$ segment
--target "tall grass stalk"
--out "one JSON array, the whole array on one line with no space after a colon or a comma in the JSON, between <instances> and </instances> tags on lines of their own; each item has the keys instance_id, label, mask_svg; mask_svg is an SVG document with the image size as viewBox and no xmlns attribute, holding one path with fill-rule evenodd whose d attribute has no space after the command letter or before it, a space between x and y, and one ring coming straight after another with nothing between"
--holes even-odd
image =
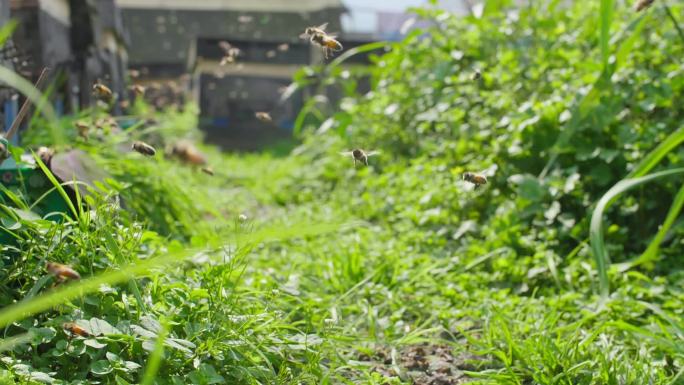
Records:
<instances>
[{"instance_id":1,"label":"tall grass stalk","mask_svg":"<svg viewBox=\"0 0 684 385\"><path fill-rule=\"evenodd\" d=\"M680 174L684 174L684 168L676 168L647 175L642 177L636 178L623 179L606 192L599 201L592 214L590 226L590 241L598 272L600 294L605 297L609 294L610 289L608 275L608 266L611 262L605 245L603 233L603 214L612 201L621 194L637 186L662 178Z\"/></svg>"},{"instance_id":2,"label":"tall grass stalk","mask_svg":"<svg viewBox=\"0 0 684 385\"><path fill-rule=\"evenodd\" d=\"M164 353L164 345L168 332L168 322L163 318L160 322L161 328L157 336L153 351L151 353L148 359L146 368L140 385L150 385L154 384L156 376L160 368Z\"/></svg>"}]
</instances>

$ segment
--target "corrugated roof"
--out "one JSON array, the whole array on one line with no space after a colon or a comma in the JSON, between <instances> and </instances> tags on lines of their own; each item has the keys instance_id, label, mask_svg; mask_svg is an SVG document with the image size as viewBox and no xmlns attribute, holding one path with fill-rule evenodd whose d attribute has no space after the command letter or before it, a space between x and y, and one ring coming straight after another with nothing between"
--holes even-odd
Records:
<instances>
[{"instance_id":1,"label":"corrugated roof","mask_svg":"<svg viewBox=\"0 0 684 385\"><path fill-rule=\"evenodd\" d=\"M239 11L262 12L306 12L315 11L327 8L343 8L342 0L117 0L117 4L123 8L152 9L200 10L224 10Z\"/></svg>"}]
</instances>

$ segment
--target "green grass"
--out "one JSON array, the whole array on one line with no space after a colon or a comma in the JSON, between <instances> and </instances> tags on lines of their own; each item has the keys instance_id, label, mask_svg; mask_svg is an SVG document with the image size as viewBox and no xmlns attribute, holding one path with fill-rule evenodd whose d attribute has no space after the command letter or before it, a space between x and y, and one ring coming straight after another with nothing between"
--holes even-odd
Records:
<instances>
[{"instance_id":1,"label":"green grass","mask_svg":"<svg viewBox=\"0 0 684 385\"><path fill-rule=\"evenodd\" d=\"M645 14L635 15L620 2L607 1L522 8L515 17L504 12L509 1L488 2L482 17L457 18L433 7L415 11L436 23L395 43L368 68L344 68L344 55L328 67L303 69L292 89L337 87L342 99L311 98L297 120L299 145L286 157L280 147L260 154L224 154L203 146L216 175L212 177L163 155L161 150L178 138L198 138L195 108L154 113L140 104L138 113L158 121L123 133L94 132L88 143L78 138L72 124L77 119L93 122L107 113L98 109L54 122L35 117L32 131L23 137L27 148L52 143L65 150L46 127L54 127L72 146L86 151L110 176L71 208L71 217L60 224L21 214L32 205L21 191L4 191L2 227L11 230L18 242L3 246L0 262L0 383L233 384L430 384L470 382L485 384L680 384L684 370L683 274L684 224L682 220L682 106L676 102L684 92L680 60L684 49L674 24L660 20L659 1ZM71 264L84 279L59 286L45 273L45 261ZM364 168L337 153L355 147L382 151ZM490 170L488 185L474 189L461 179L462 172ZM128 150L132 139L145 140L159 149L157 156L147 159ZM92 336L70 338L60 325L74 321ZM356 87L368 76L373 92L359 95ZM680 20L684 7L670 2L668 10ZM482 80L470 81L474 67L482 70ZM357 49L366 52L387 45L379 43ZM65 195L68 183L53 182ZM312 73L327 81L316 85Z\"/></svg>"}]
</instances>

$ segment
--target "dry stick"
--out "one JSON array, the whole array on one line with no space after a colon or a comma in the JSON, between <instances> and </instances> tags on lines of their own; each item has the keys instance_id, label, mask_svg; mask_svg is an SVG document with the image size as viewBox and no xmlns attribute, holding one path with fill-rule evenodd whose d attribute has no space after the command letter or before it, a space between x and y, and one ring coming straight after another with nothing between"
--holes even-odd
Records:
<instances>
[{"instance_id":1,"label":"dry stick","mask_svg":"<svg viewBox=\"0 0 684 385\"><path fill-rule=\"evenodd\" d=\"M27 97L20 109L20 110L12 124L5 137L8 141L12 138L18 129L22 121L28 112L31 104L31 100ZM49 71L49 67L45 67L42 71L34 87L39 90L42 85L47 77Z\"/></svg>"}]
</instances>

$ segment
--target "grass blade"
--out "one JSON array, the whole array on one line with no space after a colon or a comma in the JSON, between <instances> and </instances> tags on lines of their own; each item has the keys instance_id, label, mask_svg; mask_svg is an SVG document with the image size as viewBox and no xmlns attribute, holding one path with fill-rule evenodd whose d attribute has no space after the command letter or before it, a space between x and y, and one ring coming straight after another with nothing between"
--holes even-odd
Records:
<instances>
[{"instance_id":1,"label":"grass blade","mask_svg":"<svg viewBox=\"0 0 684 385\"><path fill-rule=\"evenodd\" d=\"M168 332L168 323L164 320L160 321L161 328L158 333L154 348L149 357L145 371L140 385L152 385L160 367L164 351L164 345Z\"/></svg>"},{"instance_id":2,"label":"grass blade","mask_svg":"<svg viewBox=\"0 0 684 385\"><path fill-rule=\"evenodd\" d=\"M0 66L0 83L5 83L9 86L15 89L24 95L35 105L37 110L40 110L49 122L48 126L54 143L58 144L63 143L61 130L57 129L58 123L54 110L48 101L43 96L39 90L35 88L33 84L11 70L3 66Z\"/></svg>"},{"instance_id":3,"label":"grass blade","mask_svg":"<svg viewBox=\"0 0 684 385\"><path fill-rule=\"evenodd\" d=\"M28 301L23 301L6 307L0 310L0 328L22 319L49 309L98 290L103 285L113 285L128 281L133 277L148 274L152 269L175 266L198 253L225 248L225 236L206 241L209 246L185 249L177 252L143 260L123 267L119 270L106 272L74 283L65 285L42 295L35 297ZM250 234L233 237L236 244L256 244L271 241L318 235L338 230L346 226L338 224L296 225L287 228L279 227L270 227Z\"/></svg>"},{"instance_id":4,"label":"grass blade","mask_svg":"<svg viewBox=\"0 0 684 385\"><path fill-rule=\"evenodd\" d=\"M610 29L612 22L614 10L614 0L601 0L600 7L600 32L599 41L601 52L602 63L604 70L607 68L610 54Z\"/></svg>"},{"instance_id":5,"label":"grass blade","mask_svg":"<svg viewBox=\"0 0 684 385\"><path fill-rule=\"evenodd\" d=\"M79 214L80 210L77 210L73 203L64 189L62 185L42 161L39 156L33 153L34 158L41 169L46 176L56 189L69 208L71 212L74 216L74 218L80 218ZM76 192L79 188L75 188Z\"/></svg>"},{"instance_id":6,"label":"grass blade","mask_svg":"<svg viewBox=\"0 0 684 385\"><path fill-rule=\"evenodd\" d=\"M684 205L684 184L678 192L673 203L668 212L665 220L644 253L636 260L630 266L637 266L644 263L653 262L656 258L656 253L658 252L661 242L679 215Z\"/></svg>"},{"instance_id":7,"label":"grass blade","mask_svg":"<svg viewBox=\"0 0 684 385\"><path fill-rule=\"evenodd\" d=\"M30 342L34 335L30 332L0 340L0 353L14 349L16 346L24 344Z\"/></svg>"},{"instance_id":8,"label":"grass blade","mask_svg":"<svg viewBox=\"0 0 684 385\"><path fill-rule=\"evenodd\" d=\"M609 294L609 284L607 268L610 260L605 244L603 234L603 214L615 198L624 192L642 184L647 183L660 178L680 174L684 174L684 168L676 168L655 173L639 178L623 179L606 192L599 201L592 214L590 228L590 241L598 272L600 293L604 297Z\"/></svg>"},{"instance_id":9,"label":"grass blade","mask_svg":"<svg viewBox=\"0 0 684 385\"><path fill-rule=\"evenodd\" d=\"M346 51L338 57L331 61L325 70L329 70L341 64L348 59L353 56L362 53L370 52L375 50L382 49L390 43L383 41L365 44L351 49Z\"/></svg>"},{"instance_id":10,"label":"grass blade","mask_svg":"<svg viewBox=\"0 0 684 385\"><path fill-rule=\"evenodd\" d=\"M16 20L11 20L5 24L0 30L0 46L4 46L5 43L13 33L18 23Z\"/></svg>"},{"instance_id":11,"label":"grass blade","mask_svg":"<svg viewBox=\"0 0 684 385\"><path fill-rule=\"evenodd\" d=\"M649 172L664 157L671 151L678 146L684 141L684 125L671 134L641 161L627 176L627 178L633 178L642 176Z\"/></svg>"}]
</instances>

